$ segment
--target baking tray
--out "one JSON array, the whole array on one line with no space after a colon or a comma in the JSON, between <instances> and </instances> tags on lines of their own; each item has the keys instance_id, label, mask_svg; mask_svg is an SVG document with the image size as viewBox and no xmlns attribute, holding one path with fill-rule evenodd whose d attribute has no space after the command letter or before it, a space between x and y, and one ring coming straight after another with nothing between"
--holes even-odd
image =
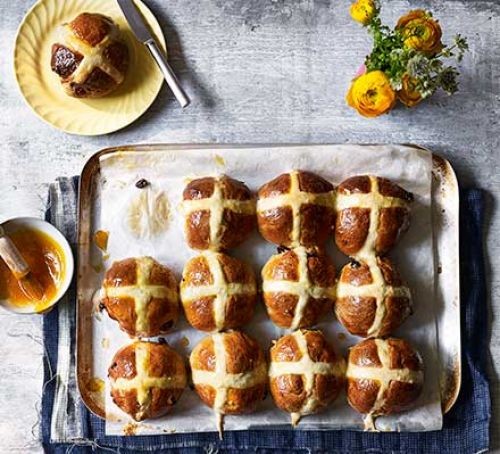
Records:
<instances>
[{"instance_id":1,"label":"baking tray","mask_svg":"<svg viewBox=\"0 0 500 454\"><path fill-rule=\"evenodd\" d=\"M442 409L445 414L452 408L458 396L461 380L460 294L459 281L459 197L458 184L454 170L447 160L433 153L432 208L433 237L435 264L435 303L437 322L438 345L440 358L440 380ZM95 285L90 285L85 278L94 269L91 261L92 227L95 214L93 210L100 174L100 157L122 151L128 152L141 151L153 152L157 151L201 149L214 150L227 148L292 147L298 144L258 145L160 144L150 145L146 144L115 147L102 150L93 155L87 162L82 170L79 188L77 250L78 255L77 274L77 323L76 374L81 398L89 410L101 418L105 418L104 400L102 396L102 390L95 384L93 370L93 295L96 289ZM416 149L423 148L415 145L408 145Z\"/></svg>"}]
</instances>

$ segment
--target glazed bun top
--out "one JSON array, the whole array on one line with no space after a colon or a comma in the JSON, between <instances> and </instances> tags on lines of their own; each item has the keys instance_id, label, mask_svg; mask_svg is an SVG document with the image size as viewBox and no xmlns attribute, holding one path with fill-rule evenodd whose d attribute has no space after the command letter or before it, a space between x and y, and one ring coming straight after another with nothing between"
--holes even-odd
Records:
<instances>
[{"instance_id":1,"label":"glazed bun top","mask_svg":"<svg viewBox=\"0 0 500 454\"><path fill-rule=\"evenodd\" d=\"M59 75L65 92L72 97L83 98L93 98L105 96L114 90L123 83L129 64L129 51L117 26L109 17L94 13L81 13L74 20L61 26L59 39L52 47L52 53L51 66L53 71Z\"/></svg>"},{"instance_id":2,"label":"glazed bun top","mask_svg":"<svg viewBox=\"0 0 500 454\"><path fill-rule=\"evenodd\" d=\"M183 194L182 210L185 216L185 235L190 248L200 250L226 250L237 246L247 239L255 226L255 201L250 190L244 183L224 175L219 177L205 177L192 180L185 188Z\"/></svg>"},{"instance_id":3,"label":"glazed bun top","mask_svg":"<svg viewBox=\"0 0 500 454\"><path fill-rule=\"evenodd\" d=\"M280 327L294 329L311 327L317 323L322 315L333 308L335 294L336 272L332 260L323 252L309 252L303 247L298 247L271 257L262 269L263 293L264 300L268 314L273 322Z\"/></svg>"},{"instance_id":4,"label":"glazed bun top","mask_svg":"<svg viewBox=\"0 0 500 454\"><path fill-rule=\"evenodd\" d=\"M250 321L252 317L257 298L257 288L255 276L251 267L244 262L223 253L206 251L187 262L184 268L180 294L186 317L191 325L198 330L207 331L218 331L240 327Z\"/></svg>"},{"instance_id":5,"label":"glazed bun top","mask_svg":"<svg viewBox=\"0 0 500 454\"><path fill-rule=\"evenodd\" d=\"M115 403L124 411L138 421L163 415L176 403L187 384L187 377L184 362L181 356L165 344L137 341L119 350L115 355L109 370L109 374L111 389L111 394Z\"/></svg>"},{"instance_id":6,"label":"glazed bun top","mask_svg":"<svg viewBox=\"0 0 500 454\"><path fill-rule=\"evenodd\" d=\"M295 170L291 172L283 174L262 186L258 191L257 212L257 219L260 232L267 241L289 248L304 246L308 248L315 248L322 247L332 232L334 220L334 190L333 185L321 177L311 172Z\"/></svg>"},{"instance_id":7,"label":"glazed bun top","mask_svg":"<svg viewBox=\"0 0 500 454\"><path fill-rule=\"evenodd\" d=\"M258 402L264 399L267 385L267 365L264 354L259 345L253 338L239 331L229 331L213 334L203 339L193 350L190 356L190 362L193 382L197 393L204 403L213 408L217 416L219 432L222 432L222 420L221 415L246 413L254 410Z\"/></svg>"},{"instance_id":8,"label":"glazed bun top","mask_svg":"<svg viewBox=\"0 0 500 454\"><path fill-rule=\"evenodd\" d=\"M335 310L338 319L351 334L366 337L385 337L390 334L404 322L412 312L411 294L409 289L403 282L393 263L387 257L372 257L365 260L353 261L343 267L337 284Z\"/></svg>"},{"instance_id":9,"label":"glazed bun top","mask_svg":"<svg viewBox=\"0 0 500 454\"><path fill-rule=\"evenodd\" d=\"M286 335L277 340L270 350L271 361L269 371L271 393L276 404L281 409L290 413L293 425L297 424L301 416L315 413L330 404L339 394L344 384L345 362L328 343L321 331L299 330L291 334Z\"/></svg>"},{"instance_id":10,"label":"glazed bun top","mask_svg":"<svg viewBox=\"0 0 500 454\"><path fill-rule=\"evenodd\" d=\"M406 341L402 339L391 338L387 339L367 339L352 347L349 352L347 371L348 386L347 393L349 404L359 412L368 415L365 419L365 430L375 430L374 417L403 411L409 409L416 400L422 391L424 376L422 359L418 352Z\"/></svg>"},{"instance_id":11,"label":"glazed bun top","mask_svg":"<svg viewBox=\"0 0 500 454\"><path fill-rule=\"evenodd\" d=\"M106 273L102 288L102 301L110 317L117 321L122 329L133 337L151 337L168 332L178 319L179 305L177 282L171 270L150 257L139 257L126 259L115 262Z\"/></svg>"},{"instance_id":12,"label":"glazed bun top","mask_svg":"<svg viewBox=\"0 0 500 454\"><path fill-rule=\"evenodd\" d=\"M344 181L337 187L336 206L337 216L335 230L335 238L337 246L344 254L357 258L365 258L372 255L384 255L396 244L402 232L408 230L410 214L410 204L413 200L413 195L387 179L374 176L355 176Z\"/></svg>"}]
</instances>

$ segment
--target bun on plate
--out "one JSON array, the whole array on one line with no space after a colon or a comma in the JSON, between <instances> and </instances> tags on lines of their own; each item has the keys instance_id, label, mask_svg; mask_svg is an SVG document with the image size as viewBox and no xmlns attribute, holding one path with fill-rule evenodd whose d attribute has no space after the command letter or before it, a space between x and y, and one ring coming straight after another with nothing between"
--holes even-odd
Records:
<instances>
[{"instance_id":1,"label":"bun on plate","mask_svg":"<svg viewBox=\"0 0 500 454\"><path fill-rule=\"evenodd\" d=\"M112 19L100 14L86 12L79 15L72 21L61 26L58 40L52 45L51 58L51 67L54 72L59 75L61 83L66 93L70 96L78 98L94 98L106 96L122 84L125 78L129 63L129 51L119 29Z\"/></svg>"}]
</instances>

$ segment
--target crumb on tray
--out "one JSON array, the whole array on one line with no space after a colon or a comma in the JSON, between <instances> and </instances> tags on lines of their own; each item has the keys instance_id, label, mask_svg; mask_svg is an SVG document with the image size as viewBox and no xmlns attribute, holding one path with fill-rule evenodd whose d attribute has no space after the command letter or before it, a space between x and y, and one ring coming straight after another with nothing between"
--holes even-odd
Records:
<instances>
[{"instance_id":1,"label":"crumb on tray","mask_svg":"<svg viewBox=\"0 0 500 454\"><path fill-rule=\"evenodd\" d=\"M218 166L225 167L226 163L223 157L217 154L214 157L215 162Z\"/></svg>"},{"instance_id":2,"label":"crumb on tray","mask_svg":"<svg viewBox=\"0 0 500 454\"><path fill-rule=\"evenodd\" d=\"M123 430L124 435L128 436L132 436L135 435L138 427L139 426L135 423L131 423L131 422L124 425Z\"/></svg>"},{"instance_id":3,"label":"crumb on tray","mask_svg":"<svg viewBox=\"0 0 500 454\"><path fill-rule=\"evenodd\" d=\"M104 392L105 386L105 381L100 378L96 377L92 377L89 381L88 386L90 391L94 393L100 393Z\"/></svg>"},{"instance_id":4,"label":"crumb on tray","mask_svg":"<svg viewBox=\"0 0 500 454\"><path fill-rule=\"evenodd\" d=\"M98 230L94 235L94 242L97 247L102 251L105 252L107 249L108 242L109 236L109 232L102 230Z\"/></svg>"}]
</instances>

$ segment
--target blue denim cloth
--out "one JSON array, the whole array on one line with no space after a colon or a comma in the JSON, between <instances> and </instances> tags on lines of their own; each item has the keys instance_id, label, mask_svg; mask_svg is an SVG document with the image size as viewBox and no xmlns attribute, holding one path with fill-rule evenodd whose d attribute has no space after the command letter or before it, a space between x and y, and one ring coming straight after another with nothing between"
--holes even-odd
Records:
<instances>
[{"instance_id":1,"label":"blue denim cloth","mask_svg":"<svg viewBox=\"0 0 500 454\"><path fill-rule=\"evenodd\" d=\"M462 332L463 372L462 385L458 401L451 411L444 418L444 425L442 431L417 433L367 433L352 431L316 431L282 430L227 432L221 442L216 433L181 434L141 437L108 437L104 435L104 422L87 411L83 411L85 439L75 444L50 444L50 426L54 387L53 381L48 384L44 392L42 406L42 430L43 442L46 452L84 454L92 452L119 452L125 454L137 452L180 452L184 453L207 452L240 452L277 453L294 451L298 452L359 453L477 453L486 451L489 445L490 401L489 386L486 374L486 364L489 351L487 335L487 308L483 251L483 237L484 193L477 188L461 191L461 244ZM46 382L49 378L49 362L53 370L57 365L58 313L57 308L44 317L44 340L48 354L45 374Z\"/></svg>"}]
</instances>

